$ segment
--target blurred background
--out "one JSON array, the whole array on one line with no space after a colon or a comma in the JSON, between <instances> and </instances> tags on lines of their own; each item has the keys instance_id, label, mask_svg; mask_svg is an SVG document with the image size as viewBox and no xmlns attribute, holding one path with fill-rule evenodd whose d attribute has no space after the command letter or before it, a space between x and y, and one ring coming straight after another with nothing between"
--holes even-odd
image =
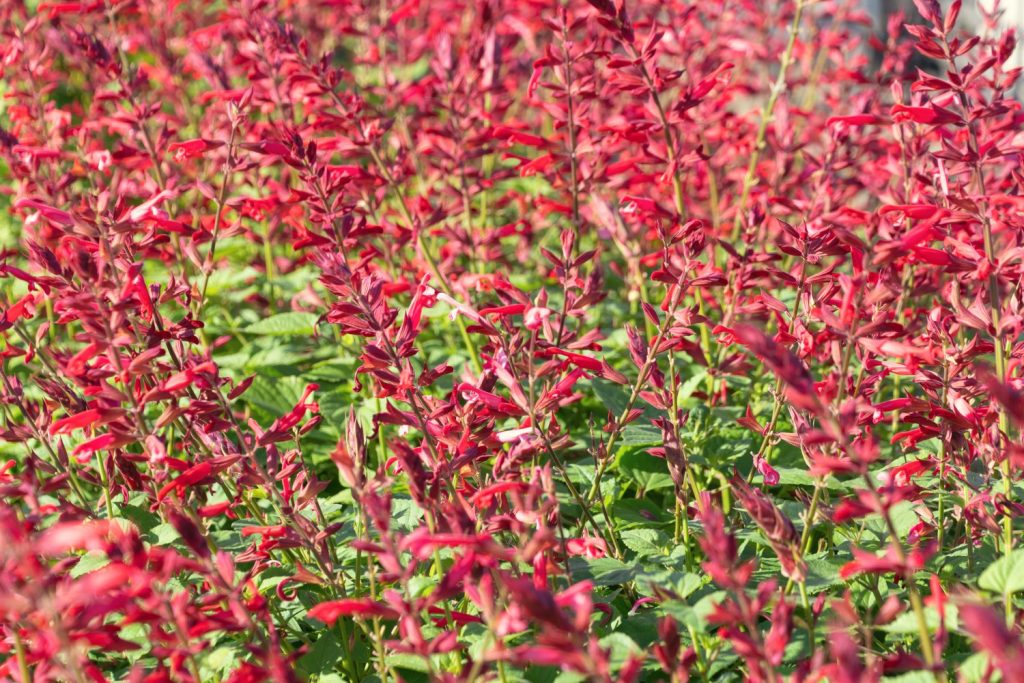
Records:
<instances>
[{"instance_id":1,"label":"blurred background","mask_svg":"<svg viewBox=\"0 0 1024 683\"><path fill-rule=\"evenodd\" d=\"M1012 28L1017 34L1017 49L1011 62L1016 66L1024 66L1024 56L1022 52L1021 39L1024 32L1024 0L964 0L961 18L965 28L969 25L977 32L982 33L986 30L985 23L986 16L990 17L993 24L1003 29ZM914 0L865 0L865 4L874 18L876 32L884 34L886 18L895 12L902 11L911 23L918 21L920 16L914 6ZM949 6L951 0L940 0L940 4L945 8Z\"/></svg>"}]
</instances>

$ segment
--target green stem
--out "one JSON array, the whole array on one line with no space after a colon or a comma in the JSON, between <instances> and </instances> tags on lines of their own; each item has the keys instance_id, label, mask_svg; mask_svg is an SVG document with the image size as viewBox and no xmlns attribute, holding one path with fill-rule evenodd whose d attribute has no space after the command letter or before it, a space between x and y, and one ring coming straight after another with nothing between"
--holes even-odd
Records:
<instances>
[{"instance_id":1,"label":"green stem","mask_svg":"<svg viewBox=\"0 0 1024 683\"><path fill-rule=\"evenodd\" d=\"M625 407L613 426L613 430L607 441L604 451L604 457L600 460L594 481L584 501L589 506L598 494L600 490L600 481L613 456L613 449L624 429L624 424L647 380L650 371L656 361L658 348L669 330L674 319L674 314L682 297L683 288L682 283L677 283L670 304L653 343L649 346L648 354L637 378Z\"/></svg>"},{"instance_id":2,"label":"green stem","mask_svg":"<svg viewBox=\"0 0 1024 683\"><path fill-rule=\"evenodd\" d=\"M19 632L17 624L11 625L11 631L13 635L16 656L22 683L31 683L32 679L30 670L28 664L24 645Z\"/></svg>"},{"instance_id":3,"label":"green stem","mask_svg":"<svg viewBox=\"0 0 1024 683\"><path fill-rule=\"evenodd\" d=\"M209 281L213 267L227 192L228 181L233 167L234 143L237 128L233 120L229 137L227 155L224 164L223 174L215 206L216 214L211 234L211 244L203 265L203 278L200 290L199 300L196 305L195 318L199 319L204 305Z\"/></svg>"},{"instance_id":4,"label":"green stem","mask_svg":"<svg viewBox=\"0 0 1024 683\"><path fill-rule=\"evenodd\" d=\"M815 482L815 486L809 506L798 546L801 558L806 557L810 550L811 532L820 501L821 493L823 487L821 480ZM790 577L784 590L784 594L789 594L794 586L794 579ZM805 590L805 580L801 579L800 583L801 591Z\"/></svg>"},{"instance_id":5,"label":"green stem","mask_svg":"<svg viewBox=\"0 0 1024 683\"><path fill-rule=\"evenodd\" d=\"M934 668L935 663L933 643L928 629L922 600L911 571L905 571L903 577L907 587L910 600L917 622L920 645L923 657L930 670ZM870 475L866 472L863 477L868 490L879 504L884 522L890 537L891 546L895 552L897 562L902 566L906 566L906 555L901 542L900 537L889 510L881 505L881 497ZM945 678L933 670L933 675L938 682Z\"/></svg>"},{"instance_id":6,"label":"green stem","mask_svg":"<svg viewBox=\"0 0 1024 683\"><path fill-rule=\"evenodd\" d=\"M271 239L271 225L269 221L263 242L263 255L265 274L268 290L268 301L273 311L275 299L274 273L273 250Z\"/></svg>"},{"instance_id":7,"label":"green stem","mask_svg":"<svg viewBox=\"0 0 1024 683\"><path fill-rule=\"evenodd\" d=\"M790 66L804 8L805 0L797 0L793 20L790 26L787 45L780 61L779 72L769 94L769 98L762 112L754 145L748 164L735 214L731 240L736 242L743 220L743 216L750 193L755 181L756 168L762 150L766 145L767 130L772 118L780 94L785 90L787 73Z\"/></svg>"},{"instance_id":8,"label":"green stem","mask_svg":"<svg viewBox=\"0 0 1024 683\"><path fill-rule=\"evenodd\" d=\"M103 487L103 496L108 520L112 520L114 517L108 476L106 472L105 464L101 458L97 456L98 464L97 462L100 477Z\"/></svg>"}]
</instances>

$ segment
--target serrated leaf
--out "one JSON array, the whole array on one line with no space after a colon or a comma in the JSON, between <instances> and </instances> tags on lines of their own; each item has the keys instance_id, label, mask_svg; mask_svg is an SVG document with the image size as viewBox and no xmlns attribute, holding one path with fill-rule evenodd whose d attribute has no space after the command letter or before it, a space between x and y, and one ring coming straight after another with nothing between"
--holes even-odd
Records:
<instances>
[{"instance_id":1,"label":"serrated leaf","mask_svg":"<svg viewBox=\"0 0 1024 683\"><path fill-rule=\"evenodd\" d=\"M646 570L638 574L635 580L642 595L655 595L655 589L668 589L677 595L679 599L685 599L704 585L704 580L696 574L681 572L667 567L659 570Z\"/></svg>"},{"instance_id":2,"label":"serrated leaf","mask_svg":"<svg viewBox=\"0 0 1024 683\"><path fill-rule=\"evenodd\" d=\"M990 656L986 653L982 652L973 654L961 663L957 668L960 679L963 683L979 683L984 680L990 666ZM998 678L994 678L991 680L998 680Z\"/></svg>"},{"instance_id":3,"label":"serrated leaf","mask_svg":"<svg viewBox=\"0 0 1024 683\"><path fill-rule=\"evenodd\" d=\"M652 490L672 487L673 483L666 464L664 460L651 455L641 450L630 450L622 453L618 460L618 471L633 481L644 490Z\"/></svg>"},{"instance_id":4,"label":"serrated leaf","mask_svg":"<svg viewBox=\"0 0 1024 683\"><path fill-rule=\"evenodd\" d=\"M670 520L670 514L663 507L656 505L650 501L636 498L626 498L615 501L610 509L620 528L626 528L631 525L640 525L645 526Z\"/></svg>"},{"instance_id":5,"label":"serrated leaf","mask_svg":"<svg viewBox=\"0 0 1024 683\"><path fill-rule=\"evenodd\" d=\"M665 612L680 620L684 624L693 627L697 630L702 630L707 624L707 618L717 607L725 593L721 591L716 591L703 596L693 604L677 600L668 600L663 605Z\"/></svg>"},{"instance_id":6,"label":"serrated leaf","mask_svg":"<svg viewBox=\"0 0 1024 683\"><path fill-rule=\"evenodd\" d=\"M820 592L834 586L841 585L845 583L839 574L843 563L836 560L832 556L812 555L805 558L807 568L806 585L809 592L814 593Z\"/></svg>"},{"instance_id":7,"label":"serrated leaf","mask_svg":"<svg viewBox=\"0 0 1024 683\"><path fill-rule=\"evenodd\" d=\"M641 649L634 640L624 633L617 633L607 635L601 638L599 642L602 647L609 648L611 652L611 659L614 665L619 666L623 663L632 655L640 653Z\"/></svg>"},{"instance_id":8,"label":"serrated leaf","mask_svg":"<svg viewBox=\"0 0 1024 683\"><path fill-rule=\"evenodd\" d=\"M300 669L307 674L324 674L332 671L337 661L345 654L335 635L329 631L322 631L321 635L309 650L298 662Z\"/></svg>"},{"instance_id":9,"label":"serrated leaf","mask_svg":"<svg viewBox=\"0 0 1024 683\"><path fill-rule=\"evenodd\" d=\"M238 652L235 648L228 646L223 646L208 651L203 660L203 669L210 673L219 674L227 671L233 668L238 660Z\"/></svg>"},{"instance_id":10,"label":"serrated leaf","mask_svg":"<svg viewBox=\"0 0 1024 683\"><path fill-rule=\"evenodd\" d=\"M229 298L236 301L254 288L243 285L259 275L258 271L248 266L241 269L215 269L211 272L207 285L206 293L208 297L218 296L225 292L229 293Z\"/></svg>"},{"instance_id":11,"label":"serrated leaf","mask_svg":"<svg viewBox=\"0 0 1024 683\"><path fill-rule=\"evenodd\" d=\"M595 586L616 586L625 584L632 580L638 571L638 567L629 565L613 558L586 559L577 557L569 559L574 579L591 579Z\"/></svg>"},{"instance_id":12,"label":"serrated leaf","mask_svg":"<svg viewBox=\"0 0 1024 683\"><path fill-rule=\"evenodd\" d=\"M623 431L618 443L622 447L656 446L662 444L663 438L662 432L656 427L649 425L630 424Z\"/></svg>"},{"instance_id":13,"label":"serrated leaf","mask_svg":"<svg viewBox=\"0 0 1024 683\"><path fill-rule=\"evenodd\" d=\"M659 536L658 532L652 529L639 528L637 529L629 529L622 532L620 536L623 543L631 550L635 552L639 555L657 555L662 554L662 547L658 545Z\"/></svg>"},{"instance_id":14,"label":"serrated leaf","mask_svg":"<svg viewBox=\"0 0 1024 683\"><path fill-rule=\"evenodd\" d=\"M160 523L160 517L138 505L132 504L123 504L120 509L120 516L130 521L143 532L148 532Z\"/></svg>"},{"instance_id":15,"label":"serrated leaf","mask_svg":"<svg viewBox=\"0 0 1024 683\"><path fill-rule=\"evenodd\" d=\"M629 397L624 388L610 382L594 380L591 384L592 390L596 396L604 406L613 416L617 417L623 413L628 402Z\"/></svg>"},{"instance_id":16,"label":"serrated leaf","mask_svg":"<svg viewBox=\"0 0 1024 683\"><path fill-rule=\"evenodd\" d=\"M918 634L920 626L916 615L911 609L902 613L889 623L879 627L883 631L897 635ZM925 624L930 632L934 632L938 630L940 623L939 614L934 608L929 606L924 609ZM955 606L951 604L946 604L944 619L948 630L956 630L958 626L957 611Z\"/></svg>"},{"instance_id":17,"label":"serrated leaf","mask_svg":"<svg viewBox=\"0 0 1024 683\"><path fill-rule=\"evenodd\" d=\"M243 398L246 403L260 408L268 412L271 417L276 417L289 411L295 406L306 384L302 378L293 376L272 379L258 375Z\"/></svg>"},{"instance_id":18,"label":"serrated leaf","mask_svg":"<svg viewBox=\"0 0 1024 683\"><path fill-rule=\"evenodd\" d=\"M394 653L388 655L388 664L393 667L399 669L403 669L422 673L426 673L430 671L427 661L422 657L417 655L402 653Z\"/></svg>"},{"instance_id":19,"label":"serrated leaf","mask_svg":"<svg viewBox=\"0 0 1024 683\"><path fill-rule=\"evenodd\" d=\"M804 486L813 487L815 484L815 480L807 470L787 467L780 467L774 467L779 474L779 485L798 486ZM831 490L846 490L851 487L831 476L826 478L821 482L824 487Z\"/></svg>"},{"instance_id":20,"label":"serrated leaf","mask_svg":"<svg viewBox=\"0 0 1024 683\"><path fill-rule=\"evenodd\" d=\"M679 387L679 401L682 402L690 398L695 391L706 381L707 373L705 369L698 366L693 375L686 379Z\"/></svg>"},{"instance_id":21,"label":"serrated leaf","mask_svg":"<svg viewBox=\"0 0 1024 683\"><path fill-rule=\"evenodd\" d=\"M301 312L287 312L269 316L250 325L243 330L247 334L270 336L310 336L314 333L316 322L319 316L313 313Z\"/></svg>"},{"instance_id":22,"label":"serrated leaf","mask_svg":"<svg viewBox=\"0 0 1024 683\"><path fill-rule=\"evenodd\" d=\"M165 546L170 545L179 539L179 535L175 528L170 523L162 523L149 530L155 537L154 545Z\"/></svg>"},{"instance_id":23,"label":"serrated leaf","mask_svg":"<svg viewBox=\"0 0 1024 683\"><path fill-rule=\"evenodd\" d=\"M908 501L902 501L890 508L890 517L900 537L905 537L914 526L920 522L920 518L915 509L915 504Z\"/></svg>"},{"instance_id":24,"label":"serrated leaf","mask_svg":"<svg viewBox=\"0 0 1024 683\"><path fill-rule=\"evenodd\" d=\"M840 570L843 563L831 555L824 554L810 555L805 558L806 570L805 587L809 593L814 594L845 583L840 576ZM776 578L781 574L781 567L777 558L773 556L762 558L754 577L760 581Z\"/></svg>"},{"instance_id":25,"label":"serrated leaf","mask_svg":"<svg viewBox=\"0 0 1024 683\"><path fill-rule=\"evenodd\" d=\"M1017 549L995 561L982 572L978 584L980 588L1000 594L1010 594L1024 590L1024 549Z\"/></svg>"},{"instance_id":26,"label":"serrated leaf","mask_svg":"<svg viewBox=\"0 0 1024 683\"><path fill-rule=\"evenodd\" d=\"M110 560L105 554L97 553L89 553L81 557L69 573L72 578L77 578L91 572L99 569L109 564Z\"/></svg>"}]
</instances>

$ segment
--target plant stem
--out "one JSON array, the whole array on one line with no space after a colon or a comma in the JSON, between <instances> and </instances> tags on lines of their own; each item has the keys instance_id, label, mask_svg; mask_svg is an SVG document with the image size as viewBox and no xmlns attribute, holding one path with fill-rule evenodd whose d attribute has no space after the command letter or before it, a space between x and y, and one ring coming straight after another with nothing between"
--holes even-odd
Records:
<instances>
[{"instance_id":1,"label":"plant stem","mask_svg":"<svg viewBox=\"0 0 1024 683\"><path fill-rule=\"evenodd\" d=\"M992 337L994 348L995 370L999 383L1007 382L1007 369L1009 348L1004 343L1001 330L1002 306L997 268L997 260L987 202L988 195L985 178L980 159L980 149L977 136L975 120L971 116L971 103L966 91L959 85L957 92L965 127L968 134L968 147L974 179L979 195L979 206L977 215L982 225L984 251L990 272L988 278L989 307L992 320ZM1002 519L1004 556L1010 555L1013 548L1013 525L1012 514L1007 510ZM1010 463L1008 454L1002 459L1001 466L1005 497L1009 501L1013 496ZM999 441L1009 440L1011 428L1007 411L1001 407L998 415ZM944 35L943 44L948 61L954 72L958 70L955 55ZM1007 600L1005 605L1007 624L1013 623L1013 604Z\"/></svg>"},{"instance_id":2,"label":"plant stem","mask_svg":"<svg viewBox=\"0 0 1024 683\"><path fill-rule=\"evenodd\" d=\"M613 455L613 448L625 427L624 423L636 402L647 380L650 371L656 361L658 349L671 326L676 309L682 297L683 288L682 283L676 283L670 304L653 343L649 346L648 353L625 406L622 412L614 424L613 429L604 449L604 456L599 463L593 484L584 500L587 505L592 504L600 489L600 480L609 465Z\"/></svg>"},{"instance_id":3,"label":"plant stem","mask_svg":"<svg viewBox=\"0 0 1024 683\"><path fill-rule=\"evenodd\" d=\"M206 300L206 294L216 252L229 179L233 165L234 145L237 128L233 119L229 137L227 155L224 164L223 175L219 189L215 206L216 214L211 234L211 243L203 267L203 277L198 301L196 305L194 316L199 319Z\"/></svg>"},{"instance_id":4,"label":"plant stem","mask_svg":"<svg viewBox=\"0 0 1024 683\"><path fill-rule=\"evenodd\" d=\"M10 627L13 637L16 655L21 679L21 683L31 683L32 679L31 674L27 660L24 644L20 635L17 624L12 624Z\"/></svg>"},{"instance_id":5,"label":"plant stem","mask_svg":"<svg viewBox=\"0 0 1024 683\"><path fill-rule=\"evenodd\" d=\"M750 192L755 182L756 167L762 150L766 146L767 129L773 117L774 109L780 95L786 88L787 73L790 66L806 0L796 0L794 16L789 29L788 41L780 62L779 71L770 91L768 100L762 112L754 145L748 164L735 214L730 241L735 242L738 237Z\"/></svg>"},{"instance_id":6,"label":"plant stem","mask_svg":"<svg viewBox=\"0 0 1024 683\"><path fill-rule=\"evenodd\" d=\"M917 622L919 640L923 658L937 681L942 681L945 677L934 671L935 660L934 649L927 623L922 600L911 572L907 569L903 574L903 578L906 584L910 600ZM888 531L891 545L896 555L896 560L901 566L906 567L906 555L898 532L889 510L882 505L881 497L870 475L865 472L863 477L868 490L879 504L882 517Z\"/></svg>"}]
</instances>

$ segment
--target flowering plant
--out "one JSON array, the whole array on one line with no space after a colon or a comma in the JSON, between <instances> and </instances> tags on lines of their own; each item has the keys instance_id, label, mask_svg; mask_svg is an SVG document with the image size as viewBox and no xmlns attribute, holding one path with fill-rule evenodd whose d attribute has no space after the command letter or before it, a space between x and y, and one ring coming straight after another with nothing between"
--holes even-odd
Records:
<instances>
[{"instance_id":1,"label":"flowering plant","mask_svg":"<svg viewBox=\"0 0 1024 683\"><path fill-rule=\"evenodd\" d=\"M984 11L976 36L963 29L959 1L916 0L917 16L889 16L880 37L853 0L739 1L308 0L15 2L0 3L0 175L0 679L18 681L700 681L1024 680L1021 466L1024 422L1024 113L1013 95L1021 69L1009 66L1016 38Z\"/></svg>"}]
</instances>

